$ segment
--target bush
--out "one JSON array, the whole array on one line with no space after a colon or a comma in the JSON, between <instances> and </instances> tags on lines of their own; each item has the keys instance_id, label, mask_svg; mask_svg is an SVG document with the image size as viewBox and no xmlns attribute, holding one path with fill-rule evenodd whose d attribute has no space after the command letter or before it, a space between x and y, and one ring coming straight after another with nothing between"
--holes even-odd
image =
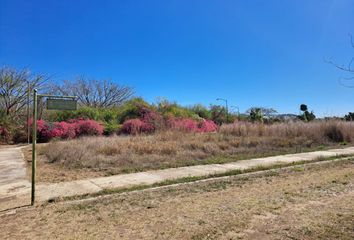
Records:
<instances>
[{"instance_id":1,"label":"bush","mask_svg":"<svg viewBox=\"0 0 354 240\"><path fill-rule=\"evenodd\" d=\"M85 135L89 136L98 135L102 135L104 130L103 126L97 122L93 120L88 120L78 119L80 120L76 120L70 121L75 124L75 131L77 136L81 136Z\"/></svg>"},{"instance_id":2,"label":"bush","mask_svg":"<svg viewBox=\"0 0 354 240\"><path fill-rule=\"evenodd\" d=\"M179 119L171 118L168 121L168 126L173 130L189 132L213 132L217 130L218 129L217 125L212 121L203 119L201 122L195 121L197 120L187 118L183 119Z\"/></svg>"},{"instance_id":3,"label":"bush","mask_svg":"<svg viewBox=\"0 0 354 240\"><path fill-rule=\"evenodd\" d=\"M203 120L199 127L199 131L202 132L214 132L218 130L218 126L211 120Z\"/></svg>"},{"instance_id":4,"label":"bush","mask_svg":"<svg viewBox=\"0 0 354 240\"><path fill-rule=\"evenodd\" d=\"M204 106L200 104L197 104L193 106L189 109L192 111L196 114L201 118L206 119L211 119L211 111L209 110Z\"/></svg>"},{"instance_id":5,"label":"bush","mask_svg":"<svg viewBox=\"0 0 354 240\"><path fill-rule=\"evenodd\" d=\"M40 142L48 142L51 138L51 133L49 124L48 124L43 120L37 120L37 141Z\"/></svg>"},{"instance_id":6,"label":"bush","mask_svg":"<svg viewBox=\"0 0 354 240\"><path fill-rule=\"evenodd\" d=\"M169 125L171 129L179 131L192 132L197 132L198 130L198 122L192 119L184 118L186 119L180 119L170 118L169 121Z\"/></svg>"},{"instance_id":7,"label":"bush","mask_svg":"<svg viewBox=\"0 0 354 240\"><path fill-rule=\"evenodd\" d=\"M326 128L324 133L326 137L330 140L334 142L343 142L344 140L344 135L340 128L336 125L331 125Z\"/></svg>"},{"instance_id":8,"label":"bush","mask_svg":"<svg viewBox=\"0 0 354 240\"><path fill-rule=\"evenodd\" d=\"M129 119L124 122L122 128L122 133L136 135L136 134L145 133L151 133L155 130L154 129L153 125L146 123L143 121L139 119Z\"/></svg>"},{"instance_id":9,"label":"bush","mask_svg":"<svg viewBox=\"0 0 354 240\"><path fill-rule=\"evenodd\" d=\"M23 128L18 128L14 130L12 138L12 141L15 143L24 143L28 141L27 133L27 129L26 129L22 127Z\"/></svg>"},{"instance_id":10,"label":"bush","mask_svg":"<svg viewBox=\"0 0 354 240\"><path fill-rule=\"evenodd\" d=\"M113 135L115 134L119 134L121 130L122 126L123 125L111 123L106 123L104 126L104 130L103 134L107 136Z\"/></svg>"},{"instance_id":11,"label":"bush","mask_svg":"<svg viewBox=\"0 0 354 240\"><path fill-rule=\"evenodd\" d=\"M118 111L117 109L113 108L97 108L83 107L81 108L80 108L76 111L55 111L50 113L49 116L49 120L53 122L59 122L68 121L72 119L89 119L97 121L103 121L107 122L112 121L117 119Z\"/></svg>"},{"instance_id":12,"label":"bush","mask_svg":"<svg viewBox=\"0 0 354 240\"><path fill-rule=\"evenodd\" d=\"M0 127L0 142L8 142L10 138L10 132L4 127Z\"/></svg>"},{"instance_id":13,"label":"bush","mask_svg":"<svg viewBox=\"0 0 354 240\"><path fill-rule=\"evenodd\" d=\"M145 123L152 127L153 127L152 131L165 129L166 127L165 119L164 118L161 114L156 111L152 109L146 108L142 108L141 111L141 120Z\"/></svg>"},{"instance_id":14,"label":"bush","mask_svg":"<svg viewBox=\"0 0 354 240\"><path fill-rule=\"evenodd\" d=\"M70 139L81 136L87 136L102 135L104 130L103 126L94 120L75 119L67 122L61 121L63 122L55 122L51 125L43 120L37 120L37 142L47 142L53 138ZM31 118L28 124L32 127L32 120Z\"/></svg>"},{"instance_id":15,"label":"bush","mask_svg":"<svg viewBox=\"0 0 354 240\"><path fill-rule=\"evenodd\" d=\"M4 110L0 109L0 142L8 143L11 139L12 134L11 134L16 128L16 121L12 118L9 116L5 114Z\"/></svg>"},{"instance_id":16,"label":"bush","mask_svg":"<svg viewBox=\"0 0 354 240\"><path fill-rule=\"evenodd\" d=\"M61 122L57 122L53 124L55 125L51 131L51 137L54 138L71 139L76 137L76 127L75 123Z\"/></svg>"},{"instance_id":17,"label":"bush","mask_svg":"<svg viewBox=\"0 0 354 240\"><path fill-rule=\"evenodd\" d=\"M140 98L135 98L128 101L120 108L120 112L118 117L117 119L118 123L123 123L127 120L132 119L142 118L142 109L152 109L152 107L142 99Z\"/></svg>"},{"instance_id":18,"label":"bush","mask_svg":"<svg viewBox=\"0 0 354 240\"><path fill-rule=\"evenodd\" d=\"M159 112L165 117L187 118L198 119L200 119L200 117L194 112L190 109L183 107L174 102L169 102L169 101L164 99L157 103L158 112Z\"/></svg>"}]
</instances>

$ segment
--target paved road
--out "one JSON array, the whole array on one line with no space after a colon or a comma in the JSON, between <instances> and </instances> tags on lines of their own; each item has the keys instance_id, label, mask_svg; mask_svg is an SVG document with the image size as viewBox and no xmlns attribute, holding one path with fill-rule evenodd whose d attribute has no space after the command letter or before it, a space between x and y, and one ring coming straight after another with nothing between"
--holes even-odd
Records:
<instances>
[{"instance_id":1,"label":"paved road","mask_svg":"<svg viewBox=\"0 0 354 240\"><path fill-rule=\"evenodd\" d=\"M29 199L29 195L30 183L27 178L26 171L26 167L24 159L20 147L2 147L0 150L0 210L21 205L26 204L25 198Z\"/></svg>"}]
</instances>

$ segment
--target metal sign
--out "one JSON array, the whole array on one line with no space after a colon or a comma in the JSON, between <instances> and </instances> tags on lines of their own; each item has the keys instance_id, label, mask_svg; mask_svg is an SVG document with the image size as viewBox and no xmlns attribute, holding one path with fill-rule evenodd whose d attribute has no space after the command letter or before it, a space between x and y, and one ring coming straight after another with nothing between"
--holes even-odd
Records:
<instances>
[{"instance_id":1,"label":"metal sign","mask_svg":"<svg viewBox=\"0 0 354 240\"><path fill-rule=\"evenodd\" d=\"M77 100L73 99L60 99L48 98L47 101L47 109L50 110L77 110Z\"/></svg>"},{"instance_id":2,"label":"metal sign","mask_svg":"<svg viewBox=\"0 0 354 240\"><path fill-rule=\"evenodd\" d=\"M36 152L37 130L37 123L38 111L37 107L38 102L38 98L47 97L47 110L77 110L77 101L75 96L58 96L46 94L38 94L37 89L33 89L33 112L32 135L32 171L31 176L32 174L31 181L31 205L34 205L35 201L36 176Z\"/></svg>"}]
</instances>

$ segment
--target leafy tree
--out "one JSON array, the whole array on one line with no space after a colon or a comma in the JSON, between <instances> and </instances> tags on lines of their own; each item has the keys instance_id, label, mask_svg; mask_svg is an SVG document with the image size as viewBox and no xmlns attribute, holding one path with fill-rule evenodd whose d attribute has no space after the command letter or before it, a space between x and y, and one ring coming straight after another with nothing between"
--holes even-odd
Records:
<instances>
[{"instance_id":1,"label":"leafy tree","mask_svg":"<svg viewBox=\"0 0 354 240\"><path fill-rule=\"evenodd\" d=\"M171 116L179 118L191 118L195 119L200 117L190 109L186 108L179 105L175 102L171 102L166 99L162 98L163 99L158 100L157 105L158 112L159 112L164 116Z\"/></svg>"},{"instance_id":2,"label":"leafy tree","mask_svg":"<svg viewBox=\"0 0 354 240\"><path fill-rule=\"evenodd\" d=\"M129 119L133 119L142 117L142 111L145 109L149 109L154 110L153 106L152 106L146 102L141 98L133 98L126 102L119 108L120 112L118 116L118 122L121 123Z\"/></svg>"},{"instance_id":3,"label":"leafy tree","mask_svg":"<svg viewBox=\"0 0 354 240\"><path fill-rule=\"evenodd\" d=\"M258 107L253 107L248 110L245 112L249 113L249 117L252 122L256 122L256 121L264 123L263 122L263 115L262 108Z\"/></svg>"},{"instance_id":4,"label":"leafy tree","mask_svg":"<svg viewBox=\"0 0 354 240\"><path fill-rule=\"evenodd\" d=\"M344 116L344 119L347 121L354 121L354 112L349 112L348 114Z\"/></svg>"},{"instance_id":5,"label":"leafy tree","mask_svg":"<svg viewBox=\"0 0 354 240\"><path fill-rule=\"evenodd\" d=\"M211 111L210 111L204 106L200 104L197 104L191 107L190 108L191 112L192 111L200 117L206 119L211 119Z\"/></svg>"},{"instance_id":6,"label":"leafy tree","mask_svg":"<svg viewBox=\"0 0 354 240\"><path fill-rule=\"evenodd\" d=\"M313 111L309 112L310 111L305 111L305 113L307 121L311 121L315 119L316 119L316 117Z\"/></svg>"},{"instance_id":7,"label":"leafy tree","mask_svg":"<svg viewBox=\"0 0 354 240\"><path fill-rule=\"evenodd\" d=\"M300 105L300 110L304 113L298 117L300 118L300 119L306 122L314 120L316 117L313 111L309 112L308 109L307 105L303 104Z\"/></svg>"},{"instance_id":8,"label":"leafy tree","mask_svg":"<svg viewBox=\"0 0 354 240\"><path fill-rule=\"evenodd\" d=\"M210 106L211 120L212 120L219 125L226 122L227 118L227 116L225 107L223 107L219 105L212 105Z\"/></svg>"},{"instance_id":9,"label":"leafy tree","mask_svg":"<svg viewBox=\"0 0 354 240\"><path fill-rule=\"evenodd\" d=\"M308 108L306 104L301 104L300 106L300 110L304 112L309 110L308 109Z\"/></svg>"}]
</instances>

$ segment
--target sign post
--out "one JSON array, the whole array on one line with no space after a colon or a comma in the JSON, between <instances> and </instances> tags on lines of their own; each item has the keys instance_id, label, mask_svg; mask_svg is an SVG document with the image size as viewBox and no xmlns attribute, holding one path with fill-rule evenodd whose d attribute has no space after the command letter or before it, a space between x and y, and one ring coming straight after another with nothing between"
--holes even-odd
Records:
<instances>
[{"instance_id":1,"label":"sign post","mask_svg":"<svg viewBox=\"0 0 354 240\"><path fill-rule=\"evenodd\" d=\"M33 94L33 112L32 127L33 125L32 134L32 172L31 191L31 205L34 205L35 197L35 191L36 171L36 151L37 131L37 89L34 89Z\"/></svg>"},{"instance_id":2,"label":"sign post","mask_svg":"<svg viewBox=\"0 0 354 240\"><path fill-rule=\"evenodd\" d=\"M31 196L31 205L34 205L35 201L35 196L36 174L36 149L37 135L37 131L38 99L42 99L43 97L47 97L47 110L77 110L77 101L75 96L59 96L43 94L38 94L37 89L33 89L33 105L32 138L32 163Z\"/></svg>"}]
</instances>

